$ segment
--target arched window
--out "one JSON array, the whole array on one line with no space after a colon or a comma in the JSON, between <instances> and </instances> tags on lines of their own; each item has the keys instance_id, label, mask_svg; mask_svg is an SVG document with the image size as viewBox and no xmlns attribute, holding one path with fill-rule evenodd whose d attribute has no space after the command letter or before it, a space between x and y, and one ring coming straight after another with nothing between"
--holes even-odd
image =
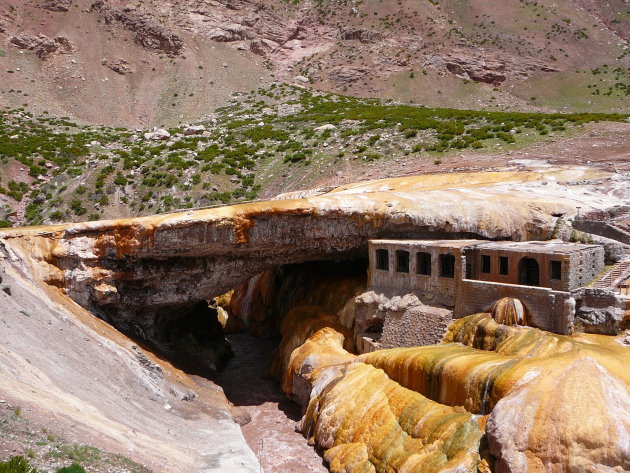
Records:
<instances>
[{"instance_id":1,"label":"arched window","mask_svg":"<svg viewBox=\"0 0 630 473\"><path fill-rule=\"evenodd\" d=\"M376 268L380 270L384 270L389 271L389 254L388 250L384 249L377 249L375 253L376 257Z\"/></svg>"},{"instance_id":2,"label":"arched window","mask_svg":"<svg viewBox=\"0 0 630 473\"><path fill-rule=\"evenodd\" d=\"M409 273L409 252L404 250L396 250L396 271L403 273Z\"/></svg>"},{"instance_id":3,"label":"arched window","mask_svg":"<svg viewBox=\"0 0 630 473\"><path fill-rule=\"evenodd\" d=\"M520 260L519 265L519 284L523 285L534 286L539 286L540 282L539 275L539 264L534 258L525 257Z\"/></svg>"},{"instance_id":4,"label":"arched window","mask_svg":"<svg viewBox=\"0 0 630 473\"><path fill-rule=\"evenodd\" d=\"M439 256L440 266L440 276L446 278L453 278L455 271L455 259L454 255L450 254L442 254Z\"/></svg>"}]
</instances>

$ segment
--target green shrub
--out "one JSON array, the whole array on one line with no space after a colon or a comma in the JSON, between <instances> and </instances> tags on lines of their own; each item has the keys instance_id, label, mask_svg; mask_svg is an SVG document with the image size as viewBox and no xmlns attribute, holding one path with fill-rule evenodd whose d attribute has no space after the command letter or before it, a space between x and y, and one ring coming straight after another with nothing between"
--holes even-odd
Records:
<instances>
[{"instance_id":1,"label":"green shrub","mask_svg":"<svg viewBox=\"0 0 630 473\"><path fill-rule=\"evenodd\" d=\"M83 215L87 213L87 209L83 206L81 200L77 199L72 199L69 205L69 206L73 213L78 216Z\"/></svg>"},{"instance_id":2,"label":"green shrub","mask_svg":"<svg viewBox=\"0 0 630 473\"><path fill-rule=\"evenodd\" d=\"M290 138L289 134L282 130L274 129L272 125L265 125L261 126L257 126L246 130L242 133L245 137L250 139L254 142L258 142L264 140L284 141L288 141Z\"/></svg>"},{"instance_id":3,"label":"green shrub","mask_svg":"<svg viewBox=\"0 0 630 473\"><path fill-rule=\"evenodd\" d=\"M0 473L37 473L37 469L31 466L28 461L22 456L16 456L5 462L0 462Z\"/></svg>"},{"instance_id":4,"label":"green shrub","mask_svg":"<svg viewBox=\"0 0 630 473\"><path fill-rule=\"evenodd\" d=\"M65 467L62 468L57 470L57 473L87 473L86 470L76 463L73 463L72 465Z\"/></svg>"}]
</instances>

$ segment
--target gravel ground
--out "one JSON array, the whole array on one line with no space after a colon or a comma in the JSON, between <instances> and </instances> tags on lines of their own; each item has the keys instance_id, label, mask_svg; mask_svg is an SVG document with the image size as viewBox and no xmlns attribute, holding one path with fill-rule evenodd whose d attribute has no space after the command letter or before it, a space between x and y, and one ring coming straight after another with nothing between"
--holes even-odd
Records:
<instances>
[{"instance_id":1,"label":"gravel ground","mask_svg":"<svg viewBox=\"0 0 630 473\"><path fill-rule=\"evenodd\" d=\"M278 382L269 374L269 367L277 342L273 340L261 339L245 334L235 334L227 337L236 355L218 380L230 401L246 411L251 418L250 422L242 426L243 434L248 444L258 458L264 473L323 473L328 471L322 459L301 434L295 431L295 424L301 417L301 411L299 406L285 397Z\"/></svg>"}]
</instances>

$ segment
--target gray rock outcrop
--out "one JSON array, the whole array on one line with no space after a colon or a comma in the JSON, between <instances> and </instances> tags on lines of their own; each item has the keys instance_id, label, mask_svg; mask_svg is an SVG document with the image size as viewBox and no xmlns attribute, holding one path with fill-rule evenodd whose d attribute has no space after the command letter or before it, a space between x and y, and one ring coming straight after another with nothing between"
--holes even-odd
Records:
<instances>
[{"instance_id":1,"label":"gray rock outcrop","mask_svg":"<svg viewBox=\"0 0 630 473\"><path fill-rule=\"evenodd\" d=\"M41 60L48 59L54 55L59 54L68 54L74 51L73 45L68 38L61 36L50 38L46 35L33 33L26 31L13 36L10 40L10 44L21 49L33 51Z\"/></svg>"},{"instance_id":2,"label":"gray rock outcrop","mask_svg":"<svg viewBox=\"0 0 630 473\"><path fill-rule=\"evenodd\" d=\"M112 24L117 23L135 34L135 42L147 49L155 51L159 51L173 56L182 54L184 50L184 42L182 38L162 24L145 10L136 7L132 5L122 8L115 7L105 0L98 0L91 5L90 10L97 13L107 24Z\"/></svg>"}]
</instances>

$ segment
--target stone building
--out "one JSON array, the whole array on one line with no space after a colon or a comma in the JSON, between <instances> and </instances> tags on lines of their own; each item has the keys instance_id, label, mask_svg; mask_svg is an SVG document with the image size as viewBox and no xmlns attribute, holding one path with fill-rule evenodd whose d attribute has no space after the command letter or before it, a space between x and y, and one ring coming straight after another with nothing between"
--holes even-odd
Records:
<instances>
[{"instance_id":1,"label":"stone building","mask_svg":"<svg viewBox=\"0 0 630 473\"><path fill-rule=\"evenodd\" d=\"M568 334L572 332L576 309L575 291L585 286L604 270L604 249L600 246L555 241L495 242L475 240L370 240L369 245L369 289L388 298L409 294L414 294L422 305L451 310L454 318L480 312L488 312L496 301L507 296L521 300L527 311L527 324L556 333ZM395 321L385 319L382 333L396 335ZM389 344L386 336L382 343Z\"/></svg>"}]
</instances>

